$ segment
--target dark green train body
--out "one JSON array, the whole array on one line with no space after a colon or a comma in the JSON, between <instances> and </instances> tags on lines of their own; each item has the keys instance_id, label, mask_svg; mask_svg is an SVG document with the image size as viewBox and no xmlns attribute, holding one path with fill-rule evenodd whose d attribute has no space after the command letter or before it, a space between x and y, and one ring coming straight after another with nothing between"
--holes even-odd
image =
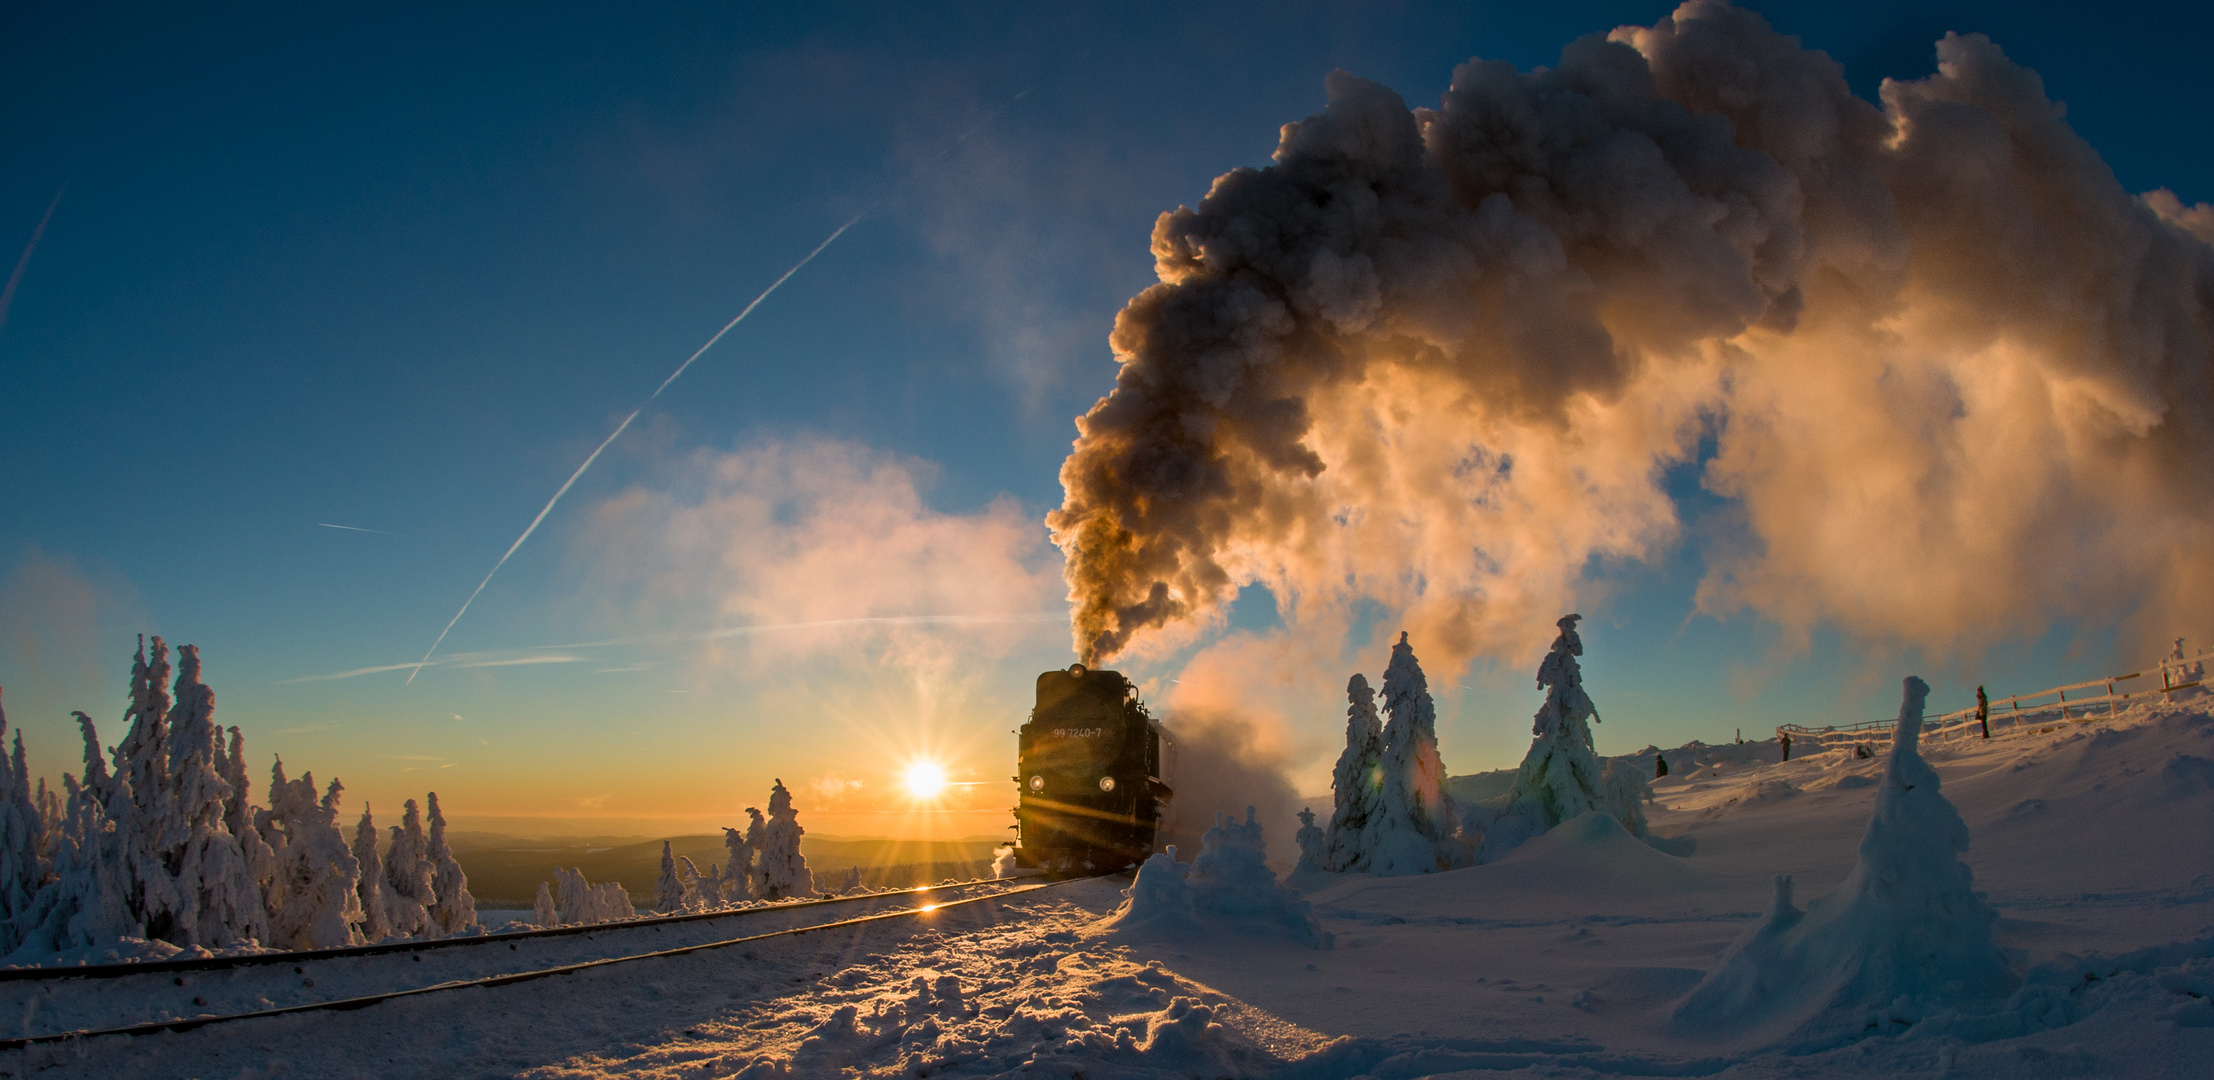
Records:
<instances>
[{"instance_id":1,"label":"dark green train body","mask_svg":"<svg viewBox=\"0 0 2214 1080\"><path fill-rule=\"evenodd\" d=\"M1162 734L1138 697L1137 688L1118 672L1090 670L1079 664L1068 669L1044 672L1037 679L1035 709L1018 734L1017 858L1022 865L1058 870L1115 869L1143 860L1153 849L1171 791L1164 779Z\"/></svg>"}]
</instances>

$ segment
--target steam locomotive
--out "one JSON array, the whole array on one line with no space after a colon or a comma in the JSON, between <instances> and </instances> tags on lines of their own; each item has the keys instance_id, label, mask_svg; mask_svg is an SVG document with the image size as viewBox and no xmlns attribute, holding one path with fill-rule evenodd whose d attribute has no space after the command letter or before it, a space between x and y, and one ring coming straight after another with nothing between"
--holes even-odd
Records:
<instances>
[{"instance_id":1,"label":"steam locomotive","mask_svg":"<svg viewBox=\"0 0 2214 1080\"><path fill-rule=\"evenodd\" d=\"M1139 699L1137 688L1117 671L1090 670L1080 664L1038 676L1034 711L1019 731L1015 853L1019 865L1050 870L1114 870L1143 860L1151 853L1172 792L1164 780L1162 731Z\"/></svg>"}]
</instances>

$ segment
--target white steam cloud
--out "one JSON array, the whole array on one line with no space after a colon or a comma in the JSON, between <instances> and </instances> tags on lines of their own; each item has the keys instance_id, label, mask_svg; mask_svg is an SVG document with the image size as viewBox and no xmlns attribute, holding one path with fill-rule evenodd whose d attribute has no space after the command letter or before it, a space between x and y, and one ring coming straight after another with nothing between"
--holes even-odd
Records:
<instances>
[{"instance_id":1,"label":"white steam cloud","mask_svg":"<svg viewBox=\"0 0 2214 1080\"><path fill-rule=\"evenodd\" d=\"M1463 64L1437 108L1411 110L1387 88L1337 72L1323 113L1284 127L1273 166L1224 174L1198 206L1162 215L1152 238L1160 282L1129 302L1111 337L1122 366L1114 392L1083 417L1051 528L1067 556L1075 647L1087 659L1177 644L1221 612L1243 582L1266 582L1290 624L1373 599L1396 608L1436 670L1477 654L1525 655L1605 560L1652 558L1676 542L1680 526L1662 477L1714 438L1703 484L1734 501L1743 528L1707 555L1702 609L1753 612L1801 636L1814 624L1941 651L2038 630L2054 617L2121 621L2138 645L2197 626L2214 607L2214 402L2208 354L2214 291L2214 209L2128 193L2029 72L1982 36L1946 36L1931 77L1884 83L1880 108L1851 94L1836 63L1728 4L1695 0L1660 22L1575 41L1554 68L1523 72L1495 60Z\"/></svg>"}]
</instances>

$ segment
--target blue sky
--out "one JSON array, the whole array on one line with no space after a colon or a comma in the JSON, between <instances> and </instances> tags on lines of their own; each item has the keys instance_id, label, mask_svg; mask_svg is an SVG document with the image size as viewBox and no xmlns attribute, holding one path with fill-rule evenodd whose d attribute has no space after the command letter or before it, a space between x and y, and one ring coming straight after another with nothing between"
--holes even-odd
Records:
<instances>
[{"instance_id":1,"label":"blue sky","mask_svg":"<svg viewBox=\"0 0 2214 1080\"><path fill-rule=\"evenodd\" d=\"M1280 125L1319 109L1323 75L1342 67L1430 103L1469 56L1548 64L1572 37L1665 15L1665 4L840 5L598 9L11 6L0 21L0 242L10 262L63 191L0 327L0 686L43 775L74 767L73 707L114 726L135 631L201 645L225 722L243 725L256 758L273 751L385 807L430 787L465 821L706 825L763 796L771 775L808 783L831 833L917 827L880 796L905 758L936 755L979 785L1000 779L1033 674L1069 662L1054 554L1011 531L1055 506L1073 418L1113 384L1106 332L1121 304L1151 281L1150 224L1231 167L1265 163ZM2011 692L2099 675L2144 658L2116 654L2111 626L2040 625L1980 656L1932 658L1823 631L1806 654L1779 656L1759 621L1693 617L1703 519L1727 510L1687 472L1675 486L1691 539L1658 563L1610 570L1611 596L1584 612L1603 751L1762 732L1783 718L1879 716L1902 669L1926 666L1947 705L1984 679ZM1984 31L2033 69L2128 187L2214 200L2200 13L2123 6L1942 4L1752 5L1842 62L1856 91L1927 73L1944 30ZM1018 583L990 591L992 628L909 622L704 639L699 634L776 619L744 595L847 528L918 537L899 566L918 574L1007 571ZM863 219L697 363L616 443L478 599L442 649L478 666L311 679L414 660L575 464L682 359L844 220ZM1436 672L1445 759L1456 773L1512 764L1537 701L1523 671L1480 664L1468 674ZM1300 777L1326 771L1343 705L1325 697L1291 720ZM826 593L816 616L906 617L953 593ZM838 492L915 501L884 522L820 517ZM732 561L747 520L780 527L785 560ZM1241 600L1230 628L1267 629L1274 603L1258 589ZM714 533L679 543L672 520ZM958 807L1000 805L997 786Z\"/></svg>"}]
</instances>

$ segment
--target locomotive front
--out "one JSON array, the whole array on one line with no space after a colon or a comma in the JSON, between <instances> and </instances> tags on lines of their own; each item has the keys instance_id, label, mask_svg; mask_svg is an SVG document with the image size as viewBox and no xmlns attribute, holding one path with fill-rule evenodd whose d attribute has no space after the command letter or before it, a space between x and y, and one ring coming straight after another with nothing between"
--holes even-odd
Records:
<instances>
[{"instance_id":1,"label":"locomotive front","mask_svg":"<svg viewBox=\"0 0 2214 1080\"><path fill-rule=\"evenodd\" d=\"M1137 688L1118 672L1089 670L1080 664L1038 676L1035 709L1018 733L1017 858L1021 865L1051 869L1116 869L1144 859L1152 850L1170 790L1163 780L1161 732L1138 699Z\"/></svg>"}]
</instances>

